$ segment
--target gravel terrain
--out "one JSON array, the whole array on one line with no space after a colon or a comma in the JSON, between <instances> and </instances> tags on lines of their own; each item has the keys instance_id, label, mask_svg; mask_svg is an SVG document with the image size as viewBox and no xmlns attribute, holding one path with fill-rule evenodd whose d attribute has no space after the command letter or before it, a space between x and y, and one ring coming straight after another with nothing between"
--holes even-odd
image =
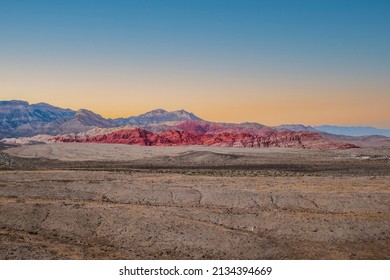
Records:
<instances>
[{"instance_id":1,"label":"gravel terrain","mask_svg":"<svg viewBox=\"0 0 390 280\"><path fill-rule=\"evenodd\" d=\"M56 143L3 148L0 152L0 259L390 259L390 149L385 147L336 151L313 151L290 149L264 149L205 147L146 147L106 144Z\"/></svg>"}]
</instances>

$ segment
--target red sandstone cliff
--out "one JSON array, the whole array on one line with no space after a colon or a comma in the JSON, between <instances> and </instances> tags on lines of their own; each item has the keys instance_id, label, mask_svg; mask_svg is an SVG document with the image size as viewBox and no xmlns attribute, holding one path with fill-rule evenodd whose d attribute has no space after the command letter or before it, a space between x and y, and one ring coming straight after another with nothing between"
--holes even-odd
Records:
<instances>
[{"instance_id":1,"label":"red sandstone cliff","mask_svg":"<svg viewBox=\"0 0 390 280\"><path fill-rule=\"evenodd\" d=\"M352 144L331 141L323 137L316 133L304 131L300 132L286 131L279 132L271 128L265 127L260 129L255 132L241 132L249 130L243 129L235 133L233 129L210 128L207 123L196 127L190 127L189 131L182 131L172 129L164 132L154 133L139 128L123 129L105 134L89 136L90 135L74 135L76 134L65 135L53 138L52 141L61 142L80 142L85 143L89 142L98 143L110 143L127 144L131 145L135 144L145 146L169 146L192 145L223 146L232 147L253 147L257 148L266 147L285 147L322 150L355 148L358 147Z\"/></svg>"}]
</instances>

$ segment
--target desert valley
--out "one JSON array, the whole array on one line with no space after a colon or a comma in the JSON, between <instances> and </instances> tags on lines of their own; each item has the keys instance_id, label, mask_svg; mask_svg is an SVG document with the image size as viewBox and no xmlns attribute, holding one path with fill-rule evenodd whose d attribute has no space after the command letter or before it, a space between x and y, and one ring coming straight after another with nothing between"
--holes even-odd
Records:
<instances>
[{"instance_id":1,"label":"desert valley","mask_svg":"<svg viewBox=\"0 0 390 280\"><path fill-rule=\"evenodd\" d=\"M390 140L386 130L375 131L383 135L369 135L333 134L316 127L297 125L286 125L271 127L256 123L231 124L209 122L183 110L172 112L157 110L139 116L112 120L104 118L87 110L74 111L45 104L31 104L21 101L1 101L0 106L1 125L0 138L0 259L390 259Z\"/></svg>"}]
</instances>

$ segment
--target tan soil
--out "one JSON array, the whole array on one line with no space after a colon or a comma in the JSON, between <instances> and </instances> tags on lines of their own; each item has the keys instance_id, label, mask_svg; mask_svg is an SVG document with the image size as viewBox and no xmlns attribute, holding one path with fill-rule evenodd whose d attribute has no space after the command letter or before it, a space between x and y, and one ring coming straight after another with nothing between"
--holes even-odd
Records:
<instances>
[{"instance_id":1,"label":"tan soil","mask_svg":"<svg viewBox=\"0 0 390 280\"><path fill-rule=\"evenodd\" d=\"M145 147L103 144L52 144L25 146L9 149L1 157L7 162L0 172L0 259L390 259L390 160L377 160L375 156L390 154L387 148L321 152L289 149L254 149L198 147ZM40 160L42 156L52 160ZM25 159L14 155L34 158ZM63 162L54 159L68 160Z\"/></svg>"}]
</instances>

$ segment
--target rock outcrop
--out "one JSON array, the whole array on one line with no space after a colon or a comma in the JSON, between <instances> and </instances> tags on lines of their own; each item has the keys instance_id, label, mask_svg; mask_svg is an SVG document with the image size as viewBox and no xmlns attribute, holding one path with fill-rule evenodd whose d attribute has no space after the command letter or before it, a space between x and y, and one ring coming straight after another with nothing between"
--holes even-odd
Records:
<instances>
[{"instance_id":1,"label":"rock outcrop","mask_svg":"<svg viewBox=\"0 0 390 280\"><path fill-rule=\"evenodd\" d=\"M310 132L299 132L285 131L279 132L271 129L267 129L256 134L246 132L234 133L230 132L212 133L195 133L186 131L170 130L158 133L155 133L139 128L120 130L105 134L88 136L87 134L77 135L79 134L68 134L50 139L55 142L108 143L149 146L169 146L192 145L222 146L231 147L251 147L255 148L270 147L284 147L323 150L334 149L341 149L356 148L357 146L350 144L331 141L322 137L319 134Z\"/></svg>"}]
</instances>

